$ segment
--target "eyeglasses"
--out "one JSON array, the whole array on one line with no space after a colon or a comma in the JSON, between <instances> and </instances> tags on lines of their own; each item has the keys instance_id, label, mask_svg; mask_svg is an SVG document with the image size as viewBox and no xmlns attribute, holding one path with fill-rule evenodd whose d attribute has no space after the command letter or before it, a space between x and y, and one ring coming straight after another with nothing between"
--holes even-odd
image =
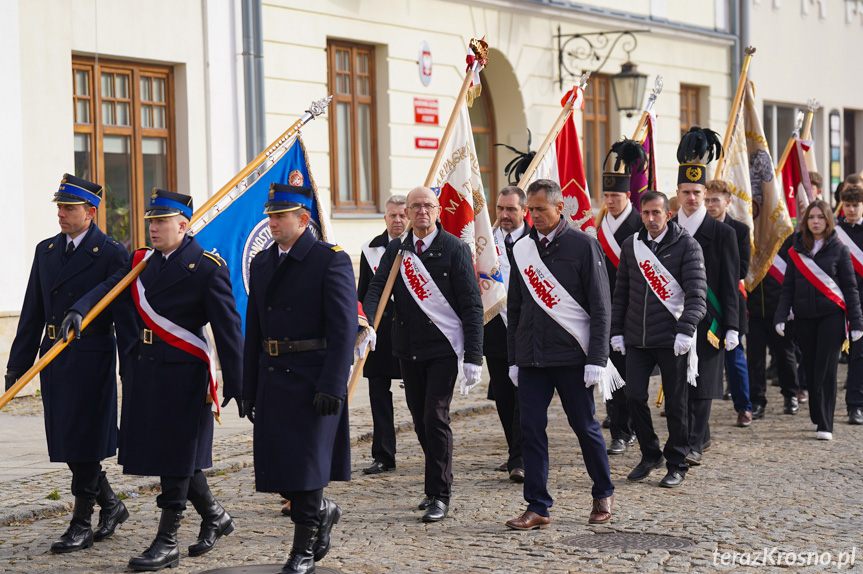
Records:
<instances>
[{"instance_id":1,"label":"eyeglasses","mask_svg":"<svg viewBox=\"0 0 863 574\"><path fill-rule=\"evenodd\" d=\"M424 210L428 212L431 212L438 207L434 204L430 204L413 204L409 206L409 210L414 213L418 213L420 210Z\"/></svg>"}]
</instances>

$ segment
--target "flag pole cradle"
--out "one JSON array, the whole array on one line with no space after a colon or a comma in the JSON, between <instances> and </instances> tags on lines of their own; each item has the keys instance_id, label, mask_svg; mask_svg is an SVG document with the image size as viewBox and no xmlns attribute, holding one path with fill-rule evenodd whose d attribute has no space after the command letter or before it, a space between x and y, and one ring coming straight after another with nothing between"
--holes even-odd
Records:
<instances>
[{"instance_id":1,"label":"flag pole cradle","mask_svg":"<svg viewBox=\"0 0 863 574\"><path fill-rule=\"evenodd\" d=\"M734 99L732 104L722 147L722 153L718 160L714 176L714 179L724 179L725 157L733 133L735 118L737 117L739 108L742 104L744 92L752 57L756 50L754 46L749 46L744 49L745 55Z\"/></svg>"},{"instance_id":2,"label":"flag pole cradle","mask_svg":"<svg viewBox=\"0 0 863 574\"><path fill-rule=\"evenodd\" d=\"M474 73L473 68L469 68L466 73L461 87L437 150L424 183L424 187L429 187L433 184L437 170L442 160L456 123L461 111L461 106L466 100L467 93L471 86ZM379 301L385 301L389 299L396 278L399 272L404 254L400 251L396 256L381 295ZM359 381L365 363L370 352L367 346L363 357L354 364L348 386L348 405L350 403ZM379 304L371 327L376 331L381 321L386 306ZM411 227L410 221L405 230L405 235L410 231Z\"/></svg>"},{"instance_id":3,"label":"flag pole cradle","mask_svg":"<svg viewBox=\"0 0 863 574\"><path fill-rule=\"evenodd\" d=\"M252 172L275 151L298 132L302 126L324 112L332 99L332 95L329 97L313 102L304 115L296 121L278 138L197 210L193 214L189 224L189 229L239 183ZM68 341L59 340L7 391L0 398L0 410L13 398L73 340L76 334L71 330ZM82 330L86 328L119 294L134 282L147 265L146 260L131 268L129 273L102 298L82 320Z\"/></svg>"}]
</instances>

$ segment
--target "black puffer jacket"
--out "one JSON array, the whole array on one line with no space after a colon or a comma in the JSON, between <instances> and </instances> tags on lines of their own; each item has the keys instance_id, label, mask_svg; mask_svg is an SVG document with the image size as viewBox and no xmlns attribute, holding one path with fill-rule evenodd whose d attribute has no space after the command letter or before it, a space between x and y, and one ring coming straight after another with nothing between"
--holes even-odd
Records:
<instances>
[{"instance_id":1,"label":"black puffer jacket","mask_svg":"<svg viewBox=\"0 0 863 574\"><path fill-rule=\"evenodd\" d=\"M679 320L675 319L651 290L638 267L632 239L626 240L621 247L621 256L613 300L611 332L612 336L624 335L626 346L672 348L677 333L693 336L699 323L706 314L706 275L702 251L698 242L676 223L669 220L668 231L661 241L657 254L661 263L681 285L684 291L684 310ZM649 233L643 227L634 238L645 242Z\"/></svg>"},{"instance_id":2,"label":"black puffer jacket","mask_svg":"<svg viewBox=\"0 0 863 574\"><path fill-rule=\"evenodd\" d=\"M437 221L438 235L419 257L432 279L462 322L464 337L464 362L482 365L483 327L483 306L470 250L461 240L443 230ZM392 292L395 298L395 312L392 329L393 355L400 359L421 361L454 356L451 344L438 327L433 324L416 302L402 279L401 273L397 273ZM415 252L413 240L414 236L411 230L402 242L394 240L388 245L362 303L366 317L374 317L382 291L399 250Z\"/></svg>"},{"instance_id":3,"label":"black puffer jacket","mask_svg":"<svg viewBox=\"0 0 863 574\"><path fill-rule=\"evenodd\" d=\"M539 242L535 227L515 245L514 252L521 243L531 241L535 243L541 259L551 273L557 286L552 285L550 289L563 288L590 316L590 337L586 350L535 301L520 272L515 267L516 259L515 254L508 293L508 341L509 363L522 367L545 367L593 365L606 366L609 351L610 297L607 274L604 268L604 256L598 241L581 231L573 228L562 218L552 241L544 248ZM553 279L549 278L544 284L548 287Z\"/></svg>"},{"instance_id":4,"label":"black puffer jacket","mask_svg":"<svg viewBox=\"0 0 863 574\"><path fill-rule=\"evenodd\" d=\"M816 264L830 276L838 285L844 296L847 309L847 318L851 330L863 331L863 316L861 310L856 278L848 248L841 243L835 232L825 239L823 245L813 257L803 244L802 232L796 232L793 237L792 248L799 253L812 257ZM820 292L797 268L793 261L789 261L783 284L782 294L774 319L774 324L785 323L792 307L796 318L815 319L833 313L841 312L841 308Z\"/></svg>"}]
</instances>

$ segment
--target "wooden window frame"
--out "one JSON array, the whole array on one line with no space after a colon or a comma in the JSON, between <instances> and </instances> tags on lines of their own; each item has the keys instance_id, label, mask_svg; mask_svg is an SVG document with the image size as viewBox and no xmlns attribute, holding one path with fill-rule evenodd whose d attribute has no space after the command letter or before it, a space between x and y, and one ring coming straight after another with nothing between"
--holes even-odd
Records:
<instances>
[{"instance_id":1,"label":"wooden window frame","mask_svg":"<svg viewBox=\"0 0 863 574\"><path fill-rule=\"evenodd\" d=\"M611 85L610 76L604 75L591 76L590 91L585 93L585 103L583 115L582 138L584 142L588 132L587 121L593 121L592 141L598 146L601 141L600 135L604 135L608 146L611 146ZM591 202L595 205L602 205L603 198L602 191L602 162L609 150L596 148L592 181L587 181L591 196ZM605 83L605 98L600 98L598 85ZM599 114L600 102L604 105L606 113L603 120ZM593 113L588 113L587 99L593 102Z\"/></svg>"},{"instance_id":2,"label":"wooden window frame","mask_svg":"<svg viewBox=\"0 0 863 574\"><path fill-rule=\"evenodd\" d=\"M700 110L700 94L701 88L697 86L680 84L680 122L681 138L693 125L701 125Z\"/></svg>"},{"instance_id":3,"label":"wooden window frame","mask_svg":"<svg viewBox=\"0 0 863 574\"><path fill-rule=\"evenodd\" d=\"M332 211L342 213L376 213L380 211L379 202L379 180L377 134L375 46L347 41L327 39L327 54L329 93L333 94L332 114L329 120L330 152L330 172ZM342 201L340 196L338 168L339 164L337 107L338 103L349 103L351 111L351 180L353 188L351 192L352 201ZM359 141L359 104L368 104L370 108L370 169L371 201L361 201L359 189L360 174L359 165L360 160ZM336 88L336 50L346 50L350 52L350 72L351 94L339 94ZM369 96L358 96L356 61L359 52L369 53Z\"/></svg>"},{"instance_id":4,"label":"wooden window frame","mask_svg":"<svg viewBox=\"0 0 863 574\"><path fill-rule=\"evenodd\" d=\"M143 150L142 143L145 137L165 138L167 145L167 187L171 190L176 190L177 183L176 146L173 67L119 60L72 56L73 95L76 70L86 70L89 76L90 124L74 123L74 133L88 134L90 142L90 173L95 175L94 183L102 184L105 180L105 162L102 161L105 135L129 135L131 148L131 210L130 217L132 246L144 246L148 240L143 217L145 201L151 190L144 190ZM104 125L102 115L101 75L103 73L124 73L130 76L129 94L131 99L130 126ZM141 105L140 80L141 76L165 78L166 128L144 128L141 124ZM97 224L106 232L104 200L97 211Z\"/></svg>"},{"instance_id":5,"label":"wooden window frame","mask_svg":"<svg viewBox=\"0 0 863 574\"><path fill-rule=\"evenodd\" d=\"M492 222L494 222L497 216L496 209L496 200L499 190L497 182L497 150L494 146L497 142L494 107L491 94L483 73L481 73L482 79L482 87L480 95L486 114L486 119L487 127L471 125L473 134L480 133L484 133L489 135L489 165L486 167L480 166L480 173L490 173L489 178L488 203L487 207Z\"/></svg>"}]
</instances>

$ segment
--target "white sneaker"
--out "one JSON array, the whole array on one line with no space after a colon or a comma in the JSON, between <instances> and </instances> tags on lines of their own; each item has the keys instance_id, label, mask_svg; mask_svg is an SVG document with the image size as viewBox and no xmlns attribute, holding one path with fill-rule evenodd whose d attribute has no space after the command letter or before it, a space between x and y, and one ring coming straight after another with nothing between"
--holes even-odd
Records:
<instances>
[{"instance_id":1,"label":"white sneaker","mask_svg":"<svg viewBox=\"0 0 863 574\"><path fill-rule=\"evenodd\" d=\"M813 431L817 431L818 429L818 425L815 423L813 423L811 427L812 432Z\"/></svg>"},{"instance_id":2,"label":"white sneaker","mask_svg":"<svg viewBox=\"0 0 863 574\"><path fill-rule=\"evenodd\" d=\"M829 441L833 439L832 433L831 432L823 431L818 431L816 437L819 440L824 440Z\"/></svg>"}]
</instances>

